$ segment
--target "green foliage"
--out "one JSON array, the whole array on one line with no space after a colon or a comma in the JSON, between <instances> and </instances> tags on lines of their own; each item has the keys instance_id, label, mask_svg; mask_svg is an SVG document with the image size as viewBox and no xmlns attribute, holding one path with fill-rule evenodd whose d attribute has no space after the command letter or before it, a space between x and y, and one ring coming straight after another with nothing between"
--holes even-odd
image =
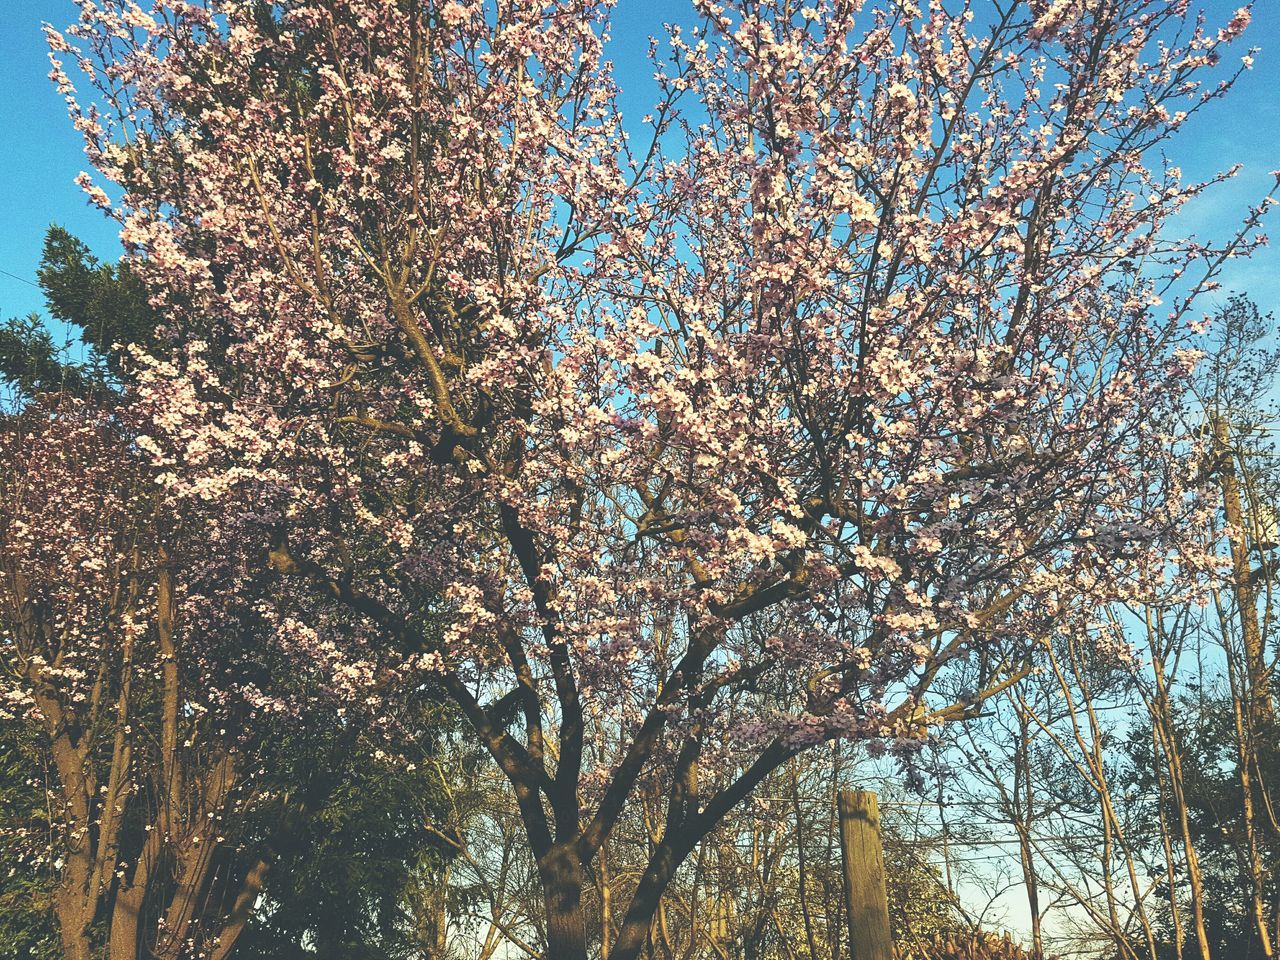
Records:
<instances>
[{"instance_id":1,"label":"green foliage","mask_svg":"<svg viewBox=\"0 0 1280 960\"><path fill-rule=\"evenodd\" d=\"M51 317L75 327L80 338L104 364L114 377L121 374L122 348L130 344L153 346L157 338L157 318L149 304L143 283L123 264L116 266L102 263L93 256L85 244L56 224L47 231L38 277Z\"/></svg>"},{"instance_id":2,"label":"green foliage","mask_svg":"<svg viewBox=\"0 0 1280 960\"><path fill-rule=\"evenodd\" d=\"M22 398L29 398L38 393L63 391L80 394L86 390L92 378L91 372L68 360L66 346L58 347L39 315L31 314L24 318L13 318L0 322L0 377L10 382Z\"/></svg>"},{"instance_id":3,"label":"green foliage","mask_svg":"<svg viewBox=\"0 0 1280 960\"><path fill-rule=\"evenodd\" d=\"M393 960L431 956L431 943L423 943L420 896L434 890L449 852L434 826L450 818L438 769L378 754L376 747L351 739L347 730L337 724L331 730L298 732L282 741L278 755L266 764L277 786L276 802L266 805L255 828L267 832L275 856L260 908L237 945L237 960L287 960L294 957L322 960ZM432 705L416 718L415 733L430 742L447 733L450 719Z\"/></svg>"},{"instance_id":4,"label":"green foliage","mask_svg":"<svg viewBox=\"0 0 1280 960\"><path fill-rule=\"evenodd\" d=\"M159 338L156 314L149 304L142 282L124 265L102 264L80 240L55 224L47 230L38 277L51 319L66 326L69 332L67 344L56 343L48 322L35 314L0 322L0 379L10 383L22 403L40 393L62 392L80 395L108 390L124 375L125 349L130 343L154 348Z\"/></svg>"},{"instance_id":5,"label":"green foliage","mask_svg":"<svg viewBox=\"0 0 1280 960\"><path fill-rule=\"evenodd\" d=\"M39 868L38 861L46 851L45 841L49 827L40 767L30 746L31 733L21 721L0 722L0 959L5 960L51 960L60 955L60 942L51 909L52 871Z\"/></svg>"}]
</instances>

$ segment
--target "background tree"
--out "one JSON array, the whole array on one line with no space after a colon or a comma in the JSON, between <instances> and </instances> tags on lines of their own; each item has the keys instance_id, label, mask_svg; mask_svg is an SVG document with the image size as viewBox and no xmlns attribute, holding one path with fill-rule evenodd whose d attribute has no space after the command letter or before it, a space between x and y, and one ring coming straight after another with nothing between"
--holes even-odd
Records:
<instances>
[{"instance_id":1,"label":"background tree","mask_svg":"<svg viewBox=\"0 0 1280 960\"><path fill-rule=\"evenodd\" d=\"M237 947L236 958L301 958L371 960L441 960L458 955L447 950L450 913L459 922L462 903L446 889L449 866L458 854L450 841L466 826L451 800L469 790L463 758L451 760L446 741L457 724L421 691L399 710L398 720L413 737L409 761L387 754L392 745L355 725L341 723L293 730L266 763L272 798L258 809L252 829L272 839L272 871L263 887L263 899Z\"/></svg>"},{"instance_id":2,"label":"background tree","mask_svg":"<svg viewBox=\"0 0 1280 960\"><path fill-rule=\"evenodd\" d=\"M1276 904L1273 736L1257 734L1272 727L1275 642L1273 633L1274 533L1274 323L1245 298L1232 296L1206 319L1202 360L1180 406L1169 409L1169 443L1181 446L1190 465L1208 480L1198 514L1188 518L1188 538L1202 545L1148 581L1145 594L1095 609L1090 628L1106 641L1082 643L1066 638L1027 651L1039 674L988 705L988 715L952 738L947 757L964 772L950 787L986 810L996 836L1002 830L1016 837L1030 904L1070 902L1081 919L1069 943L1061 930L1032 939L1034 948L1086 949L1101 956L1169 958L1274 956Z\"/></svg>"},{"instance_id":3,"label":"background tree","mask_svg":"<svg viewBox=\"0 0 1280 960\"><path fill-rule=\"evenodd\" d=\"M50 316L46 319L34 314L0 323L0 376L15 393L14 402L21 404L41 393L80 396L119 389L128 346L133 345L155 350L162 337L140 281L127 267L100 263L81 242L56 224L47 230L38 275ZM67 338L65 343L56 342L50 329L53 322L62 326Z\"/></svg>"},{"instance_id":4,"label":"background tree","mask_svg":"<svg viewBox=\"0 0 1280 960\"><path fill-rule=\"evenodd\" d=\"M179 956L191 943L234 934L234 924L202 925L222 913L219 889L244 878L228 875L217 854L245 792L244 758L254 739L226 735L238 712L217 699L234 688L209 688L211 681L244 679L200 676L210 664L229 665L217 650L218 636L196 656L181 641L197 616L178 596L191 585L177 578L169 559L183 552L157 515L153 493L109 409L68 398L46 398L4 422L0 440L0 626L7 721L34 720L40 750L48 759L51 848L46 856L56 875L53 897L65 957L87 959L102 948L112 957ZM245 638L253 636L247 619L238 625Z\"/></svg>"}]
</instances>

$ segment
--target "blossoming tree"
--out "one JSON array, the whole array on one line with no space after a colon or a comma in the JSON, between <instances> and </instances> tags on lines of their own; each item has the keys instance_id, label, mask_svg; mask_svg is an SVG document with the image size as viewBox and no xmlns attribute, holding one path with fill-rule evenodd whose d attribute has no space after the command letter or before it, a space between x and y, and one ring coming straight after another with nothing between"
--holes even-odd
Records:
<instances>
[{"instance_id":1,"label":"blossoming tree","mask_svg":"<svg viewBox=\"0 0 1280 960\"><path fill-rule=\"evenodd\" d=\"M1161 470L1154 414L1195 360L1179 343L1194 300L1242 238L1220 249L1169 240L1167 219L1204 187L1150 162L1185 120L1231 85L1221 54L1248 24L1247 9L1213 30L1167 0L1069 0L989 3L697 1L698 28L672 31L668 53L654 54L660 93L641 148L624 131L606 51L607 7L593 0L281 0L81 1L81 23L51 38L58 81L100 176L119 188L118 201L86 175L89 195L112 214L173 338L173 353L146 358L135 399L153 424L144 440L170 497L211 502L233 516L307 612L279 620L282 640L315 649L317 622L396 652L398 664L366 677L370 697L432 671L511 784L543 886L547 956L576 960L601 941L615 960L637 957L672 874L723 815L792 754L832 737L907 742L1017 679L1022 647L1073 608L1139 591L1160 566L1185 498L1175 470ZM583 879L643 784L666 795L666 816L620 920L589 931ZM938 673L963 658L980 665L981 684L956 703L929 698ZM82 103L62 62L73 60L99 93Z\"/></svg>"},{"instance_id":2,"label":"blossoming tree","mask_svg":"<svg viewBox=\"0 0 1280 960\"><path fill-rule=\"evenodd\" d=\"M228 956L260 890L267 862L261 845L237 845L243 813L250 804L254 740L263 724L250 721L263 661L252 662L237 643L255 635L242 607L230 632L188 599L191 569L206 574L219 568L215 554L201 553L197 562L177 515L158 502L144 463L108 403L46 395L0 422L0 719L32 722L48 765L49 832L24 867L46 867L56 878L52 899L65 957L78 960L99 956L128 960L141 956L176 958L202 948L212 957ZM233 579L219 576L221 586L234 590Z\"/></svg>"}]
</instances>

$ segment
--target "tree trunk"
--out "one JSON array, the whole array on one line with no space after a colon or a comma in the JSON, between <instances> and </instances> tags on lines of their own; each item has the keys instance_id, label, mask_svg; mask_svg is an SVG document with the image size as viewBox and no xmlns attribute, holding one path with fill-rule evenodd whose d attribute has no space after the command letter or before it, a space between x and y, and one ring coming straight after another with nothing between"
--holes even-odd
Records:
<instances>
[{"instance_id":1,"label":"tree trunk","mask_svg":"<svg viewBox=\"0 0 1280 960\"><path fill-rule=\"evenodd\" d=\"M136 960L143 955L139 941L141 908L144 898L145 885L121 890L118 894L113 907L109 934L108 957L112 960Z\"/></svg>"},{"instance_id":2,"label":"tree trunk","mask_svg":"<svg viewBox=\"0 0 1280 960\"><path fill-rule=\"evenodd\" d=\"M1212 952L1208 936L1205 915L1206 899L1205 886L1191 828L1184 788L1185 781L1181 764L1181 754L1172 723L1173 710L1169 697L1162 658L1153 657L1152 662L1159 708L1156 726L1169 775L1170 787L1177 813L1184 854L1187 879L1191 894L1194 927L1201 960L1211 960Z\"/></svg>"},{"instance_id":3,"label":"tree trunk","mask_svg":"<svg viewBox=\"0 0 1280 960\"><path fill-rule=\"evenodd\" d=\"M1229 541L1232 560L1232 585L1236 601L1245 653L1248 682L1245 692L1251 734L1260 734L1269 729L1274 718L1271 700L1269 671L1257 608L1257 594L1253 584L1253 572L1249 554L1249 535L1228 424L1219 416L1214 415L1212 424L1219 462L1218 477L1223 496L1224 515L1234 532Z\"/></svg>"},{"instance_id":4,"label":"tree trunk","mask_svg":"<svg viewBox=\"0 0 1280 960\"><path fill-rule=\"evenodd\" d=\"M1017 710L1019 739L1014 753L1015 791L1015 803L1020 791L1022 812L1020 817L1015 806L1013 814L1017 821L1015 825L1018 835L1020 858L1031 926L1032 954L1034 960L1044 960L1044 951L1039 882L1032 843L1035 795L1032 774L1031 747L1032 733L1027 715L1014 700Z\"/></svg>"},{"instance_id":5,"label":"tree trunk","mask_svg":"<svg viewBox=\"0 0 1280 960\"><path fill-rule=\"evenodd\" d=\"M58 918L61 938L63 945L63 960L91 960L91 947L89 933L89 923L84 916L84 900L77 891L64 881L56 896L55 911Z\"/></svg>"},{"instance_id":6,"label":"tree trunk","mask_svg":"<svg viewBox=\"0 0 1280 960\"><path fill-rule=\"evenodd\" d=\"M609 946L611 941L613 924L612 911L612 880L609 872L608 851L608 844L602 844L597 859L597 874L599 878L599 889L601 908L601 960L609 960Z\"/></svg>"},{"instance_id":7,"label":"tree trunk","mask_svg":"<svg viewBox=\"0 0 1280 960\"><path fill-rule=\"evenodd\" d=\"M543 890L546 919L547 957L556 960L587 960L586 928L582 899L584 872L582 863L572 844L557 844L539 861L538 868Z\"/></svg>"}]
</instances>

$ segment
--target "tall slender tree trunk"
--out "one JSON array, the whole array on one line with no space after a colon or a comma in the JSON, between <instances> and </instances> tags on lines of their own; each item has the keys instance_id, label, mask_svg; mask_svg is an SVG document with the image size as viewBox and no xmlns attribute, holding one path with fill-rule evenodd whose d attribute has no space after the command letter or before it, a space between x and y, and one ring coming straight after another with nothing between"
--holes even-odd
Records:
<instances>
[{"instance_id":1,"label":"tall slender tree trunk","mask_svg":"<svg viewBox=\"0 0 1280 960\"><path fill-rule=\"evenodd\" d=\"M1181 761L1181 752L1172 723L1173 709L1169 696L1162 657L1153 656L1152 663L1156 687L1158 714L1155 725L1169 778L1169 784L1176 810L1184 854L1186 874L1192 902L1192 917L1201 960L1211 960L1212 951L1208 937L1205 915L1206 899L1204 881L1190 825L1189 809L1184 790L1185 783Z\"/></svg>"},{"instance_id":2,"label":"tall slender tree trunk","mask_svg":"<svg viewBox=\"0 0 1280 960\"><path fill-rule=\"evenodd\" d=\"M1157 769L1155 779L1158 791L1158 805L1161 841L1163 848L1166 867L1166 880L1168 884L1170 917L1173 930L1173 945L1175 960L1182 960L1185 940L1185 933L1181 909L1179 902L1172 829L1168 821L1168 781L1165 772ZM1159 758L1162 754L1162 741L1157 722L1153 724L1153 758Z\"/></svg>"},{"instance_id":3,"label":"tall slender tree trunk","mask_svg":"<svg viewBox=\"0 0 1280 960\"><path fill-rule=\"evenodd\" d=\"M1019 741L1014 755L1015 771L1015 800L1021 792L1022 812L1020 817L1014 807L1019 845L1020 859L1031 925L1032 945L1032 954L1035 960L1044 960L1044 951L1041 912L1039 878L1036 869L1032 841L1035 797L1030 753L1032 736L1029 719L1015 699L1019 726Z\"/></svg>"},{"instance_id":4,"label":"tall slender tree trunk","mask_svg":"<svg viewBox=\"0 0 1280 960\"><path fill-rule=\"evenodd\" d=\"M791 778L793 809L795 821L795 835L798 875L798 897L807 946L811 960L816 960L818 953L808 890L808 866L806 861L802 811L800 802L797 764L792 760L791 767Z\"/></svg>"},{"instance_id":5,"label":"tall slender tree trunk","mask_svg":"<svg viewBox=\"0 0 1280 960\"><path fill-rule=\"evenodd\" d=\"M1263 785L1251 775L1251 768L1258 769L1265 754L1271 749L1275 715L1265 644L1258 611L1258 597L1254 582L1244 498L1241 493L1236 453L1232 445L1229 424L1220 414L1211 417L1224 514L1234 533L1230 540L1232 563L1232 586L1244 656L1244 676L1232 684L1237 704L1235 722L1247 859L1252 885L1252 914L1262 956L1269 959L1274 956L1264 896L1266 866L1261 863L1256 828L1255 807L1263 797L1258 794ZM1242 700L1245 706L1243 714L1238 706Z\"/></svg>"},{"instance_id":6,"label":"tall slender tree trunk","mask_svg":"<svg viewBox=\"0 0 1280 960\"><path fill-rule=\"evenodd\" d=\"M609 947L611 942L613 927L612 904L612 880L609 869L608 844L603 844L596 858L599 881L599 891L601 907L601 960L609 960Z\"/></svg>"},{"instance_id":7,"label":"tall slender tree trunk","mask_svg":"<svg viewBox=\"0 0 1280 960\"><path fill-rule=\"evenodd\" d=\"M1264 960L1272 960L1274 950L1270 934L1265 897L1266 878L1271 869L1263 863L1260 853L1255 808L1255 790L1251 770L1257 762L1255 740L1246 728L1247 720L1238 695L1234 695L1233 700L1238 766L1237 770L1242 802L1242 822L1245 838L1245 858L1251 879L1253 921ZM1233 693L1239 688L1233 667L1228 661L1228 667Z\"/></svg>"},{"instance_id":8,"label":"tall slender tree trunk","mask_svg":"<svg viewBox=\"0 0 1280 960\"><path fill-rule=\"evenodd\" d=\"M1263 733L1274 719L1270 688L1270 680L1257 606L1257 593L1254 587L1243 501L1240 489L1235 454L1232 448L1228 423L1218 415L1213 415L1212 421L1218 464L1218 476L1223 498L1224 515L1236 534L1231 537L1232 582L1245 654L1248 681L1245 691L1251 733Z\"/></svg>"}]
</instances>

